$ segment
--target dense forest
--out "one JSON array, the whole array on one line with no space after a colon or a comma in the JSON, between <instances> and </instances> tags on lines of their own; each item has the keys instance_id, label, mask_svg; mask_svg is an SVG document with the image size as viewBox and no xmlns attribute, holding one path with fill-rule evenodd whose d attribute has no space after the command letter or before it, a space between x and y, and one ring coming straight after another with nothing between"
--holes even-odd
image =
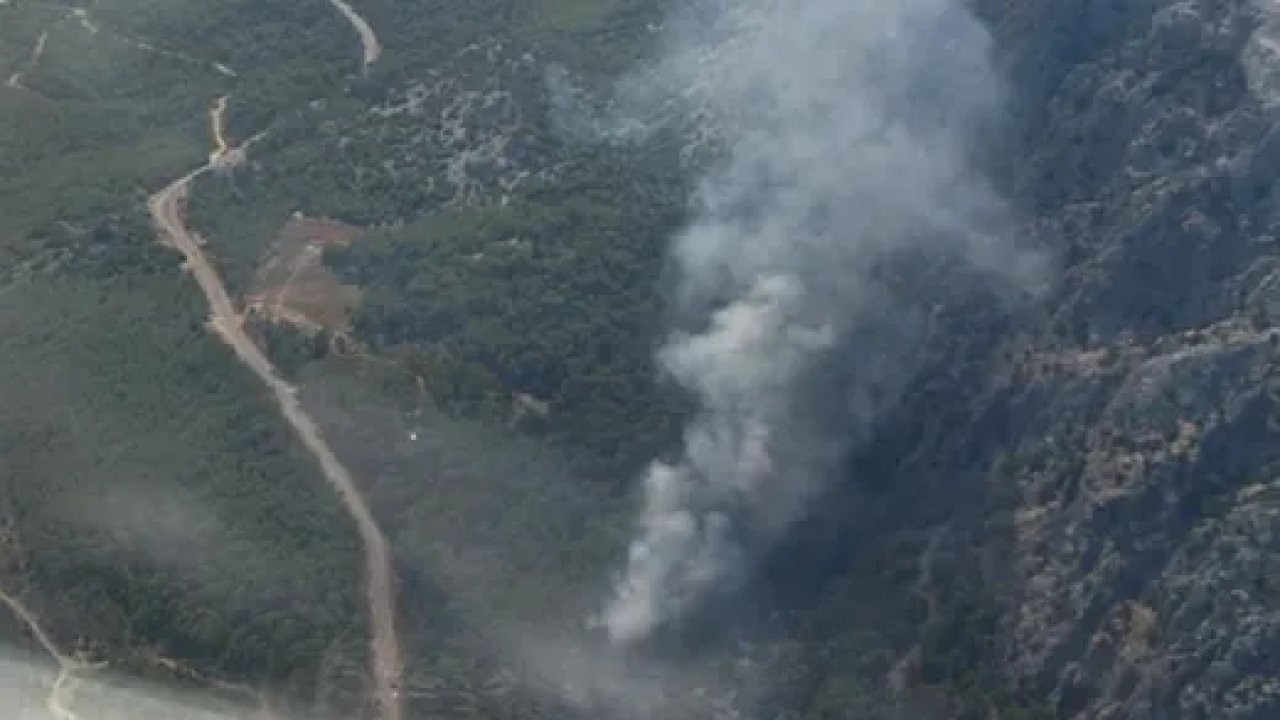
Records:
<instances>
[{"instance_id":1,"label":"dense forest","mask_svg":"<svg viewBox=\"0 0 1280 720\"><path fill-rule=\"evenodd\" d=\"M1155 558L1144 537L1211 538L1239 525L1231 498L1253 470L1218 458L1230 478L1186 449L1199 427L1255 442L1257 393L1195 368L1221 337L1250 378L1272 313L1265 295L1227 277L1261 278L1272 188L1246 150L1269 126L1247 95L1238 59L1252 20L1207 0L1195 3L1219 34L1198 41L1182 16L1072 4L979 2L1008 84L1009 118L973 150L1023 223L1014 231L1047 245L1064 278L1045 303L1018 313L992 310L982 289L956 296L946 259L923 264L917 301L930 307L919 367L901 403L858 437L835 482L742 580L630 658L608 653L591 619L616 579L646 463L674 452L695 403L660 371L653 352L678 319L668 250L701 174L721 160L690 117L629 135L606 131L616 86L661 51L666 4L655 0L359 0L352 3L376 29L384 54L365 69L354 30L327 0L100 0L80 14L69 3L0 3L0 80L0 152L0 587L34 606L60 643L144 676L164 676L156 657L263 690L274 706L303 717L351 717L367 692L360 552L349 519L260 386L206 329L207 307L176 254L157 245L145 205L148 195L207 159L211 103L225 95L231 144L258 136L246 162L198 177L186 212L238 303L247 308L291 220L328 217L355 229L353 239L320 246L318 271L355 297L339 327L251 315L250 331L302 398L370 498L396 556L407 670L405 693L411 717L733 717L740 707L773 718L1046 718L1071 716L1097 697L1155 687L1156 640L1141 636L1145 666L1105 644L1161 600L1132 568L1050 624L1042 607L1013 617L1038 587L1074 599L1068 568L1100 573L1125 564L1072 534L1027 534L1057 510L1101 536L1113 532ZM1089 488L1138 466L1179 489L1186 478L1213 478L1183 492L1152 490L1118 510ZM1158 385L1152 366L1183 383L1145 426L1109 399ZM1035 644L1017 640L1070 623L1041 658L1006 664ZM1064 554L1036 586L1017 573L1058 551ZM1146 286L1153 266L1188 282ZM1206 237L1251 237L1216 254ZM1204 213L1160 215L1174 197ZM0 636L31 643L6 617ZM1165 253L1164 240L1195 251Z\"/></svg>"},{"instance_id":2,"label":"dense forest","mask_svg":"<svg viewBox=\"0 0 1280 720\"><path fill-rule=\"evenodd\" d=\"M207 308L175 254L158 246L145 206L146 195L205 160L208 146L208 107L231 80L195 58L187 62L136 46L181 47L181 38L151 35L132 3L103 2L82 22L69 5L21 3L0 7L4 75L22 71L21 80L0 88L0 330L4 367L0 429L0 519L6 536L0 587L27 602L65 651L79 650L124 672L181 682L159 660L189 667L199 677L242 680L267 690L275 703L310 713L348 707L363 694L364 637L358 549L347 519L263 392L203 326ZM194 14L169 20L200 33ZM48 36L38 60L31 60L37 36Z\"/></svg>"},{"instance_id":3,"label":"dense forest","mask_svg":"<svg viewBox=\"0 0 1280 720\"><path fill-rule=\"evenodd\" d=\"M676 440L689 402L658 375L652 357L666 321L666 242L684 219L691 175L679 133L660 132L638 145L576 135L557 121L547 68L562 68L589 93L606 85L651 49L647 29L662 16L655 3L360 3L385 46L385 56L364 75L351 31L326 3L102 1L87 19L46 6L2 7L5 67L22 68L34 37L48 28L48 46L17 88L1 88L5 279L5 513L15 541L5 563L6 587L30 599L63 641L154 674L153 654L189 664L203 673L268 687L277 703L316 712L342 707L361 692L363 645L358 560L348 523L257 387L203 327L203 303L171 254L154 244L142 204L147 194L204 159L212 98L226 94L232 142L266 131L248 165L199 180L190 211L233 290L245 292L279 228L294 212L340 219L368 229L355 243L326 251L325 265L363 294L349 321L357 355L330 358L327 343L282 326L256 331L284 372L301 383L341 452L368 484L400 557L415 709L531 718L556 705L564 678L529 676L518 657L573 635L603 593L628 531L629 479ZM873 686L799 690L821 677L866 672L891 644L862 625L842 639L843 654L815 667L804 635L776 626L736 653L676 662L662 672L688 717L704 716L697 685L747 659L766 674L788 668L787 694L758 701L811 710L812 718L877 701ZM985 680L958 659L938 666L932 681L986 698ZM938 631L929 652L948 657L983 621ZM494 679L514 670L524 691L515 695Z\"/></svg>"},{"instance_id":4,"label":"dense forest","mask_svg":"<svg viewBox=\"0 0 1280 720\"><path fill-rule=\"evenodd\" d=\"M605 591L629 529L630 482L648 459L673 447L690 403L657 372L652 356L667 323L666 243L684 221L693 172L679 128L634 143L585 136L565 126L547 76L556 67L591 96L648 54L662 9L652 2L428 3L375 0L358 4L379 32L386 54L363 74L353 33L327 3L102 1L87 18L35 4L0 7L5 68L24 68L34 37L48 28L48 46L17 87L0 89L5 272L5 513L15 541L5 563L5 587L30 599L63 640L148 674L154 654L189 664L204 674L262 685L279 705L317 714L348 706L362 691L363 627L357 554L348 523L260 389L203 328L203 303L173 255L154 244L143 204L147 194L204 160L212 98L228 94L228 127L233 143L265 131L248 164L198 180L189 212L234 292L246 292L280 228L292 214L336 218L367 229L354 243L325 251L325 266L362 294L348 321L357 347L333 356L331 339L268 323L254 330L284 373L299 382L339 450L369 488L401 561L412 709L427 714L537 717L561 704L565 678L525 668L531 658L570 641ZM853 623L831 639L817 611L804 622L770 623L733 651L669 658L653 672L672 688L671 716L705 717L704 685L751 686L774 674L771 694L751 701L811 718L885 707L876 676L899 643L868 622ZM981 587L956 592L957 611L939 612L924 649L929 683L975 713L1018 706L964 649L991 629ZM824 613L847 621L836 594ZM860 565L855 574L904 572ZM749 627L750 611L726 625Z\"/></svg>"},{"instance_id":5,"label":"dense forest","mask_svg":"<svg viewBox=\"0 0 1280 720\"><path fill-rule=\"evenodd\" d=\"M517 701L491 676L508 671L538 689L539 675L521 667L522 642L568 643L603 594L627 533L631 482L648 459L673 447L691 405L658 371L652 355L668 323L667 243L686 218L690 184L696 177L683 127L662 129L634 143L568 128L548 84L548 67L560 68L590 101L651 48L644 28L662 15L656 4L594 4L591 13L570 2L527 7L496 3L426 12L413 3L369 3L361 8L382 28L386 55L343 96L309 102L257 151L252 166L203 181L192 210L236 282L246 286L267 242L291 213L334 218L368 228L353 244L326 249L325 265L363 294L349 321L361 352L303 364L314 342L304 335L271 340L277 357L294 370L341 453L366 480L401 557L414 666L408 681L415 708L427 715L479 712L517 717L540 712ZM708 709L698 684L731 677L733 687L760 685L756 671L783 678L753 702L801 717L839 717L856 708L874 718L894 707L881 682L913 626L873 613L854 619L837 585L809 600L820 606L746 633L768 602L720 625L719 636L745 639L736 651L712 652L693 660L668 658L669 716L703 717ZM948 707L965 716L1037 716L1029 699L1004 688L979 648L996 629L990 590L958 573L926 622L920 712ZM839 569L847 584L862 576L891 605L924 543L923 532L903 538L900 564L865 557ZM862 522L862 487L831 497L835 520L825 531L846 539ZM753 591L767 598L770 583L806 583L834 567L775 576ZM982 502L998 536L1013 510L999 498ZM564 678L542 677L557 698Z\"/></svg>"}]
</instances>

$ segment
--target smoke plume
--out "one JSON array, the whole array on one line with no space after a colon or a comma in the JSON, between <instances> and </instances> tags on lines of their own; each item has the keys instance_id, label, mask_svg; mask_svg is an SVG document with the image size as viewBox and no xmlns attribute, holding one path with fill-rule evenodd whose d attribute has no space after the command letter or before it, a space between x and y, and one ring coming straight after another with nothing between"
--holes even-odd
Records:
<instances>
[{"instance_id":1,"label":"smoke plume","mask_svg":"<svg viewBox=\"0 0 1280 720\"><path fill-rule=\"evenodd\" d=\"M700 410L686 429L682 452L673 462L654 461L643 480L644 502L623 576L601 619L615 643L636 641L684 613L710 589L730 579L752 552L798 518L853 441L858 441L909 381L927 312L911 282L912 266L945 261L957 274L982 272L1018 288L1037 282L1035 257L1019 252L999 233L1004 208L970 163L974 134L999 105L999 86L987 61L989 38L958 0L745 0L737 3L703 1L667 23L672 46L656 70L624 84L632 107L637 96L679 93L679 102L714 127L716 153L694 198L695 218L674 240L682 324L660 350L660 366L699 400Z\"/></svg>"}]
</instances>

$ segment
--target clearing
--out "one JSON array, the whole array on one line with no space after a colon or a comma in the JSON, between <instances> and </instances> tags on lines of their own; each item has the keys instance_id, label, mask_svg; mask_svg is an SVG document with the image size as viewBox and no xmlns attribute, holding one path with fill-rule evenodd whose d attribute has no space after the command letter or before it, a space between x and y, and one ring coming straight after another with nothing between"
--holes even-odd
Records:
<instances>
[{"instance_id":1,"label":"clearing","mask_svg":"<svg viewBox=\"0 0 1280 720\"><path fill-rule=\"evenodd\" d=\"M263 315L275 322L286 322L307 330L324 329L336 334L346 334L349 313L360 301L360 293L354 286L344 285L324 266L322 258L325 247L347 245L361 232L359 228L334 220L294 216L281 231L266 262L259 270L245 304L251 313Z\"/></svg>"}]
</instances>

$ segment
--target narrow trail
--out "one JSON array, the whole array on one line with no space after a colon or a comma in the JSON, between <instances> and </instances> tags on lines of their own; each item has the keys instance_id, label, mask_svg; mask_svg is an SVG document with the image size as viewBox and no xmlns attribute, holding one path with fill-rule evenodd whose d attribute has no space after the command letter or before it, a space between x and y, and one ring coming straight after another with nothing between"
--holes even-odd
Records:
<instances>
[{"instance_id":1,"label":"narrow trail","mask_svg":"<svg viewBox=\"0 0 1280 720\"><path fill-rule=\"evenodd\" d=\"M180 251L210 306L209 327L232 349L239 360L269 388L281 413L306 448L318 462L327 481L339 495L348 514L355 523L364 553L365 593L370 625L371 666L379 717L383 720L402 720L401 695L403 663L396 623L394 570L388 544L351 475L330 449L317 425L300 404L295 389L280 377L270 361L245 332L242 320L217 271L203 251L199 239L185 226L181 205L188 194L191 181L214 168L222 157L215 152L209 162L172 182L149 199L148 208L161 237L161 242ZM220 103L212 119L216 126L219 122L226 103Z\"/></svg>"},{"instance_id":2,"label":"narrow trail","mask_svg":"<svg viewBox=\"0 0 1280 720\"><path fill-rule=\"evenodd\" d=\"M358 33L363 47L363 68L366 72L369 66L378 60L382 52L382 48L375 33L369 23L344 0L330 0L331 4L341 12L354 27Z\"/></svg>"},{"instance_id":3,"label":"narrow trail","mask_svg":"<svg viewBox=\"0 0 1280 720\"><path fill-rule=\"evenodd\" d=\"M187 63L209 67L221 74L228 77L236 77L237 73L231 68L220 62L205 60L183 53L157 47L146 41L134 39L117 33L112 33L116 39L140 51L149 52L176 59Z\"/></svg>"},{"instance_id":4,"label":"narrow trail","mask_svg":"<svg viewBox=\"0 0 1280 720\"><path fill-rule=\"evenodd\" d=\"M43 30L37 38L27 62L21 69L14 72L6 81L7 87L33 92L21 83L25 75L35 69L43 56L46 48L50 31L73 15L73 10L66 10Z\"/></svg>"},{"instance_id":5,"label":"narrow trail","mask_svg":"<svg viewBox=\"0 0 1280 720\"><path fill-rule=\"evenodd\" d=\"M59 669L46 700L46 708L57 720L81 720L69 707L81 673L103 668L106 663L89 663L63 653L45 631L34 614L19 599L0 589L0 600L29 630L45 651L55 659Z\"/></svg>"},{"instance_id":6,"label":"narrow trail","mask_svg":"<svg viewBox=\"0 0 1280 720\"><path fill-rule=\"evenodd\" d=\"M232 68L221 62L206 60L180 52L157 47L149 42L124 35L109 28L106 34L127 46L140 51L157 54L191 64L209 68L226 77L238 77ZM44 52L48 40L49 30L45 30L38 37L31 56L23 68L11 74L5 84L10 88L26 89L22 84L23 77L35 68ZM91 35L96 35L103 29L90 18L88 7L75 7L69 9L50 26L51 28L68 19L75 18L80 26Z\"/></svg>"},{"instance_id":7,"label":"narrow trail","mask_svg":"<svg viewBox=\"0 0 1280 720\"><path fill-rule=\"evenodd\" d=\"M229 149L225 134L225 113L229 97L224 95L216 99L210 110L210 126L215 148L211 161L215 163L227 153Z\"/></svg>"},{"instance_id":8,"label":"narrow trail","mask_svg":"<svg viewBox=\"0 0 1280 720\"><path fill-rule=\"evenodd\" d=\"M205 674L183 663L152 652L145 657L154 665L177 677L185 678L199 686L212 688L232 695L236 695L256 704L257 709L254 715L243 720L282 720L280 715L276 712L263 692L246 684L230 682Z\"/></svg>"},{"instance_id":9,"label":"narrow trail","mask_svg":"<svg viewBox=\"0 0 1280 720\"><path fill-rule=\"evenodd\" d=\"M127 46L140 51L156 54L175 59L185 63L211 68L220 74L229 77L236 77L237 73L230 67L220 62L203 59L181 52L158 47L147 41L128 36L108 27L105 34L117 41ZM97 34L103 29L89 18L88 8L80 7L72 10L69 16L74 16L85 31L92 35Z\"/></svg>"},{"instance_id":10,"label":"narrow trail","mask_svg":"<svg viewBox=\"0 0 1280 720\"><path fill-rule=\"evenodd\" d=\"M21 81L24 74L29 71L35 68L43 54L47 43L49 32L46 30L40 33L34 45L32 52L24 69L14 72L8 79L6 84L10 87L15 88L21 87Z\"/></svg>"}]
</instances>

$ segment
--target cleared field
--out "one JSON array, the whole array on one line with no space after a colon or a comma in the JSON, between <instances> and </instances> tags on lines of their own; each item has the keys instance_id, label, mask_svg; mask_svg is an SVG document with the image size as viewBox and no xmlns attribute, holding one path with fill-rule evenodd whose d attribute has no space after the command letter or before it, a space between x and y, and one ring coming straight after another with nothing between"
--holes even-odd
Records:
<instances>
[{"instance_id":1,"label":"cleared field","mask_svg":"<svg viewBox=\"0 0 1280 720\"><path fill-rule=\"evenodd\" d=\"M295 217L281 230L268 258L258 273L246 303L249 308L265 314L274 321L288 322L306 329L325 329L335 332L347 331L349 314L359 302L360 294L356 287L342 284L322 263L323 252L326 247L348 245L360 232L359 228L333 220Z\"/></svg>"}]
</instances>

